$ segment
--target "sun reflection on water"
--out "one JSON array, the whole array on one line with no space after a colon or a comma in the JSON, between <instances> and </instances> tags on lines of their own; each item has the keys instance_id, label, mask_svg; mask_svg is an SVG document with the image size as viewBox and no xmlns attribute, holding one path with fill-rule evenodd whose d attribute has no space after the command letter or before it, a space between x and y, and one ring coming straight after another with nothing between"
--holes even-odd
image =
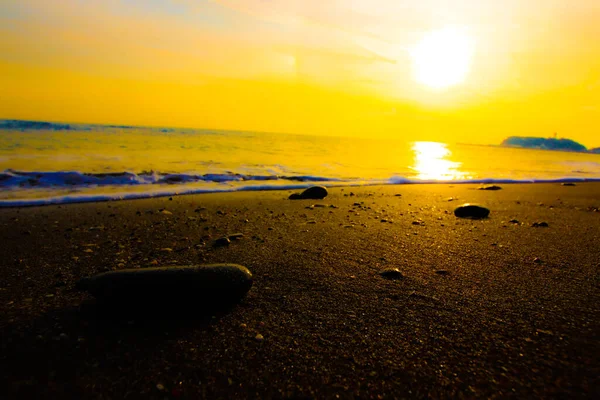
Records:
<instances>
[{"instance_id":1,"label":"sun reflection on water","mask_svg":"<svg viewBox=\"0 0 600 400\"><path fill-rule=\"evenodd\" d=\"M445 143L431 142L414 142L412 148L414 155L414 164L411 168L417 173L417 178L423 180L449 180L464 179L468 178L467 174L458 170L462 163L453 161L448 159L451 154Z\"/></svg>"}]
</instances>

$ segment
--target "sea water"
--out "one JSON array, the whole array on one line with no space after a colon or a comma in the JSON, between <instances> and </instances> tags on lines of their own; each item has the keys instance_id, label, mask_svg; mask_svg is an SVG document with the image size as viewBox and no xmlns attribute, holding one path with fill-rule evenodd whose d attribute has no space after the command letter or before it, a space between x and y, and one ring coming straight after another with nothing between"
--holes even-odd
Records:
<instances>
[{"instance_id":1,"label":"sea water","mask_svg":"<svg viewBox=\"0 0 600 400\"><path fill-rule=\"evenodd\" d=\"M431 142L405 141L400 133L395 139L363 138L213 130L72 124L61 124L0 121L0 206L20 206L149 197L191 193L300 188L318 184L326 186L447 182L460 183L571 181L600 180L600 155L593 154Z\"/></svg>"}]
</instances>

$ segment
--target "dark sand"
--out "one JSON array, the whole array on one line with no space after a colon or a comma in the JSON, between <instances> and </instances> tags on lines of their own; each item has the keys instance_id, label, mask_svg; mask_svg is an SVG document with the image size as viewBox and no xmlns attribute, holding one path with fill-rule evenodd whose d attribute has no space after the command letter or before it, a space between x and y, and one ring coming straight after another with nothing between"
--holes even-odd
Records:
<instances>
[{"instance_id":1,"label":"dark sand","mask_svg":"<svg viewBox=\"0 0 600 400\"><path fill-rule=\"evenodd\" d=\"M0 398L338 398L598 398L600 369L600 184L586 183L571 188L555 184L505 185L498 191L477 191L475 185L414 185L333 189L325 200L287 200L289 191L196 195L144 200L0 210L0 287L1 367ZM256 280L247 297L233 309L203 315L203 303L190 308L146 310L153 318L131 316L114 318L80 306L92 298L72 290L77 279L111 269L192 264L197 263L237 263L249 267ZM478 202L492 209L489 219L478 221L455 218L452 210L462 202ZM246 236L225 247L213 248L213 240L238 231ZM381 269L398 267L406 277L398 281L385 280L377 274ZM313 204L332 204L338 208L305 208ZM549 227L530 227L533 222L547 222ZM159 213L163 207L173 214Z\"/></svg>"}]
</instances>

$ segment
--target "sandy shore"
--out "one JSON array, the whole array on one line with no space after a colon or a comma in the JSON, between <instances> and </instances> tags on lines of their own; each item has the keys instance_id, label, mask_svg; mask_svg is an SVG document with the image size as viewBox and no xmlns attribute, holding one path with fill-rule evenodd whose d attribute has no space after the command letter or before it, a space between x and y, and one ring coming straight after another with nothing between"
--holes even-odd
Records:
<instances>
[{"instance_id":1,"label":"sandy shore","mask_svg":"<svg viewBox=\"0 0 600 400\"><path fill-rule=\"evenodd\" d=\"M0 210L0 287L1 369L0 398L348 398L592 398L600 395L600 184L583 183L571 188L557 184L505 185L498 191L478 191L475 185L413 185L332 189L326 200L287 200L288 191L196 195L144 200ZM91 297L72 290L77 279L107 270L198 263L236 263L248 266L256 281L246 298L232 310L202 316L202 305L186 310L183 317L174 318L167 310L156 310L155 319L118 318L84 312L80 306ZM457 219L451 211L462 202L477 202L491 209L490 218L480 221ZM224 247L212 247L215 238L239 232L245 236ZM399 268L405 279L391 281L377 275L383 268ZM547 222L549 227L532 227L533 222Z\"/></svg>"}]
</instances>

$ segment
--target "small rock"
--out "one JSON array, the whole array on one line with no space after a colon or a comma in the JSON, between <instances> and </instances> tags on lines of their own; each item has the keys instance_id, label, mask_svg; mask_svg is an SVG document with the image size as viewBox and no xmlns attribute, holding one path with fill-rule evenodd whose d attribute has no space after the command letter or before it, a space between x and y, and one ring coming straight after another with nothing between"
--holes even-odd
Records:
<instances>
[{"instance_id":1,"label":"small rock","mask_svg":"<svg viewBox=\"0 0 600 400\"><path fill-rule=\"evenodd\" d=\"M102 273L89 278L81 279L76 286L77 290L89 292L100 301L104 301L114 304L118 307L125 305L130 306L141 312L148 309L147 304L172 304L179 307L184 303L194 307L204 307L217 306L219 302L227 302L240 299L250 290L253 280L251 272L244 266L233 264L210 264L204 265L173 267L159 267L139 269L127 269Z\"/></svg>"},{"instance_id":2,"label":"small rock","mask_svg":"<svg viewBox=\"0 0 600 400\"><path fill-rule=\"evenodd\" d=\"M160 383L156 384L156 386L157 390L162 391L166 390L165 389L165 386L163 384Z\"/></svg>"},{"instance_id":3,"label":"small rock","mask_svg":"<svg viewBox=\"0 0 600 400\"><path fill-rule=\"evenodd\" d=\"M258 333L255 337L256 340L260 341L264 340L264 336L262 334Z\"/></svg>"},{"instance_id":4,"label":"small rock","mask_svg":"<svg viewBox=\"0 0 600 400\"><path fill-rule=\"evenodd\" d=\"M172 212L171 212L167 210L166 210L159 211L163 214L168 215L172 215Z\"/></svg>"},{"instance_id":5,"label":"small rock","mask_svg":"<svg viewBox=\"0 0 600 400\"><path fill-rule=\"evenodd\" d=\"M439 275L447 275L450 273L447 270L439 269L440 270L436 270L435 273Z\"/></svg>"},{"instance_id":6,"label":"small rock","mask_svg":"<svg viewBox=\"0 0 600 400\"><path fill-rule=\"evenodd\" d=\"M289 196L289 199L293 200L304 199L321 199L325 198L328 194L327 189L322 186L313 186L308 188L299 194L295 193Z\"/></svg>"},{"instance_id":7,"label":"small rock","mask_svg":"<svg viewBox=\"0 0 600 400\"><path fill-rule=\"evenodd\" d=\"M539 264L543 263L543 262L540 258L536 257L537 258L534 258L533 262Z\"/></svg>"},{"instance_id":8,"label":"small rock","mask_svg":"<svg viewBox=\"0 0 600 400\"><path fill-rule=\"evenodd\" d=\"M395 280L402 279L404 276L401 271L397 268L390 268L388 269L380 270L379 275L382 277L386 279Z\"/></svg>"},{"instance_id":9,"label":"small rock","mask_svg":"<svg viewBox=\"0 0 600 400\"><path fill-rule=\"evenodd\" d=\"M549 224L546 222L535 222L530 226L535 227L549 227Z\"/></svg>"},{"instance_id":10,"label":"small rock","mask_svg":"<svg viewBox=\"0 0 600 400\"><path fill-rule=\"evenodd\" d=\"M216 239L214 243L215 246L228 246L231 242L229 238L227 237L223 237Z\"/></svg>"},{"instance_id":11,"label":"small rock","mask_svg":"<svg viewBox=\"0 0 600 400\"><path fill-rule=\"evenodd\" d=\"M516 219L513 219L508 222L515 224L519 224L521 222Z\"/></svg>"},{"instance_id":12,"label":"small rock","mask_svg":"<svg viewBox=\"0 0 600 400\"><path fill-rule=\"evenodd\" d=\"M228 239L231 240L236 240L240 239L244 237L244 234L242 233L236 233L228 235Z\"/></svg>"},{"instance_id":13,"label":"small rock","mask_svg":"<svg viewBox=\"0 0 600 400\"><path fill-rule=\"evenodd\" d=\"M576 186L576 184L571 182L565 182L560 185L564 186Z\"/></svg>"},{"instance_id":14,"label":"small rock","mask_svg":"<svg viewBox=\"0 0 600 400\"><path fill-rule=\"evenodd\" d=\"M496 190L500 190L503 189L499 186L495 185L486 185L479 187L478 190L488 190L492 191Z\"/></svg>"},{"instance_id":15,"label":"small rock","mask_svg":"<svg viewBox=\"0 0 600 400\"><path fill-rule=\"evenodd\" d=\"M481 219L486 218L490 215L490 210L484 207L479 205L466 203L456 208L454 211L455 216L460 218L477 219Z\"/></svg>"}]
</instances>

